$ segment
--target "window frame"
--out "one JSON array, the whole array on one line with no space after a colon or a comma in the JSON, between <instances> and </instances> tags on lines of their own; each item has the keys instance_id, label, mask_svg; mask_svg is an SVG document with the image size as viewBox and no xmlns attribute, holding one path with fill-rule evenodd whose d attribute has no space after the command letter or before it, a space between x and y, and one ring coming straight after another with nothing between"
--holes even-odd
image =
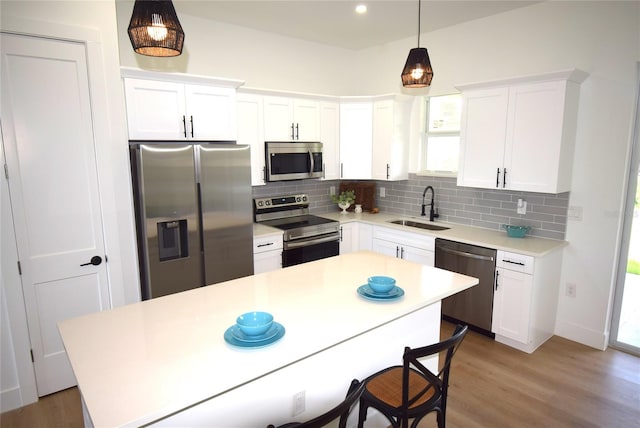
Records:
<instances>
[{"instance_id":1,"label":"window frame","mask_svg":"<svg viewBox=\"0 0 640 428\"><path fill-rule=\"evenodd\" d=\"M447 94L429 96L425 96L422 104L423 108L421 116L420 145L420 155L419 170L415 175L422 176L453 177L457 177L459 167L457 171L427 170L428 137L456 137L460 138L460 130L454 131L441 131L429 132L429 119L431 98L435 98L454 95L462 97L461 93L449 93Z\"/></svg>"}]
</instances>

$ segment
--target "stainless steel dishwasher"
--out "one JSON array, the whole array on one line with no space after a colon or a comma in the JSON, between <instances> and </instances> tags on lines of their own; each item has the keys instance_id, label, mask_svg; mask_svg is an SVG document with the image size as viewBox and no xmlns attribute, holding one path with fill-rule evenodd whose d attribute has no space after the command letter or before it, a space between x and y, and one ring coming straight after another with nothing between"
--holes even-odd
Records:
<instances>
[{"instance_id":1,"label":"stainless steel dishwasher","mask_svg":"<svg viewBox=\"0 0 640 428\"><path fill-rule=\"evenodd\" d=\"M435 267L474 277L479 279L478 285L442 300L442 317L446 320L468 324L470 328L491 337L495 336L491 331L496 259L496 250L437 238L435 242Z\"/></svg>"}]
</instances>

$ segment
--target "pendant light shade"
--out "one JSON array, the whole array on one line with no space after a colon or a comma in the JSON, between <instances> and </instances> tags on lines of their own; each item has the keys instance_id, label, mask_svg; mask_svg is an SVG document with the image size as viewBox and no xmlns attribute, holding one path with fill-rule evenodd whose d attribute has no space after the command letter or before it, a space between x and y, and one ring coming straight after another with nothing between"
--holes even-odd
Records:
<instances>
[{"instance_id":1,"label":"pendant light shade","mask_svg":"<svg viewBox=\"0 0 640 428\"><path fill-rule=\"evenodd\" d=\"M184 34L171 0L136 0L128 29L128 33L135 52L143 55L159 57L165 57L178 56L183 52Z\"/></svg>"},{"instance_id":2,"label":"pendant light shade","mask_svg":"<svg viewBox=\"0 0 640 428\"><path fill-rule=\"evenodd\" d=\"M429 56L426 48L420 48L420 27L421 1L419 0L418 29L418 47L411 49L408 56L401 75L403 86L410 88L417 88L430 86L433 76L433 72Z\"/></svg>"}]
</instances>

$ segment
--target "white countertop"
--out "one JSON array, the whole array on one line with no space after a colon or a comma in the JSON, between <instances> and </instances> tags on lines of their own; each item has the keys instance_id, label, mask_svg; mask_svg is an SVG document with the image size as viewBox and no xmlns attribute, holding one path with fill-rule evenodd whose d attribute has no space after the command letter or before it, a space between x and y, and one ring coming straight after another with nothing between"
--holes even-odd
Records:
<instances>
[{"instance_id":1,"label":"white countertop","mask_svg":"<svg viewBox=\"0 0 640 428\"><path fill-rule=\"evenodd\" d=\"M499 231L463 225L454 223L434 222L433 224L449 227L451 229L440 231L435 231L393 224L388 221L399 219L405 219L428 223L428 219L419 216L415 217L379 213L375 214L367 213L356 214L351 212L344 214L337 212L333 213L314 214L344 223L356 221L372 224L445 239L507 251L515 252L536 257L540 257L569 244L563 241L527 236L523 238L514 238L508 237L505 231ZM259 224L259 229L254 229L254 233L273 233L279 230Z\"/></svg>"},{"instance_id":2,"label":"white countertop","mask_svg":"<svg viewBox=\"0 0 640 428\"><path fill-rule=\"evenodd\" d=\"M142 302L61 322L59 328L87 410L95 427L137 426L155 421L194 404L211 398L366 332L477 284L474 278L370 252L358 252L303 264ZM269 311L287 332L279 342L264 348L247 350L229 346L223 339L224 332L240 313L254 310ZM394 277L406 293L400 300L389 302L372 302L357 295L357 287L366 283L367 276L382 274Z\"/></svg>"}]
</instances>

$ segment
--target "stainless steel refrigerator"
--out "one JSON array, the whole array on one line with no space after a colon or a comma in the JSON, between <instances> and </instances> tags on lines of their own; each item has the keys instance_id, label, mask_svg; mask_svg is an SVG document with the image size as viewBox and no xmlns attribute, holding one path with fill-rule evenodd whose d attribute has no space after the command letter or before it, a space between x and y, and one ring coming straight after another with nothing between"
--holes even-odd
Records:
<instances>
[{"instance_id":1,"label":"stainless steel refrigerator","mask_svg":"<svg viewBox=\"0 0 640 428\"><path fill-rule=\"evenodd\" d=\"M234 142L142 142L131 141L130 146L142 293L145 300L253 274L253 222L250 168L250 150L248 145L239 145Z\"/></svg>"}]
</instances>

